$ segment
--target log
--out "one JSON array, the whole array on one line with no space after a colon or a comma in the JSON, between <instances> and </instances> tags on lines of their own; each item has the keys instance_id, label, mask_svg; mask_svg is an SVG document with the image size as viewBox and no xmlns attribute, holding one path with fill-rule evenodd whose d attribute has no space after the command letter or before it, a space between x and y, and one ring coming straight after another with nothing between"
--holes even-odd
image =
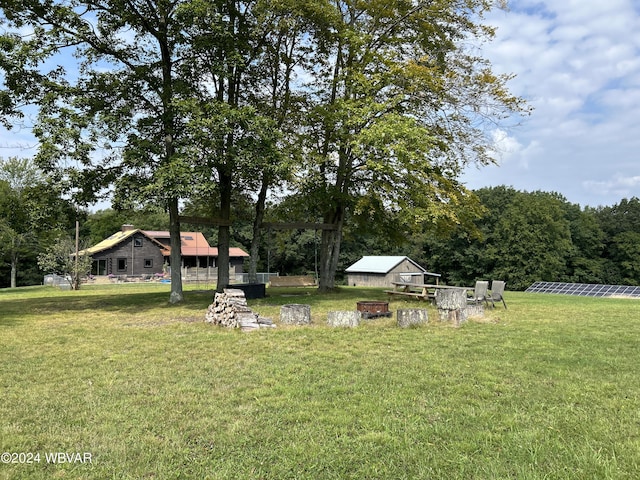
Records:
<instances>
[{"instance_id":1,"label":"log","mask_svg":"<svg viewBox=\"0 0 640 480\"><path fill-rule=\"evenodd\" d=\"M311 323L311 306L303 304L290 304L286 305L282 305L280 312L280 321L282 324L293 325L306 325Z\"/></svg>"},{"instance_id":2,"label":"log","mask_svg":"<svg viewBox=\"0 0 640 480\"><path fill-rule=\"evenodd\" d=\"M244 291L240 289L224 289L223 292L215 293L213 302L208 308L205 317L205 322L232 328L241 328L242 332L251 331L262 328L271 328L276 327L271 320L260 317L249 308L247 304Z\"/></svg>"},{"instance_id":3,"label":"log","mask_svg":"<svg viewBox=\"0 0 640 480\"><path fill-rule=\"evenodd\" d=\"M406 328L419 325L428 323L428 311L425 309L397 309L397 325L402 328Z\"/></svg>"},{"instance_id":4,"label":"log","mask_svg":"<svg viewBox=\"0 0 640 480\"><path fill-rule=\"evenodd\" d=\"M361 316L361 312L355 310L353 311L329 311L327 315L327 324L332 327L347 327L351 328L359 326Z\"/></svg>"},{"instance_id":5,"label":"log","mask_svg":"<svg viewBox=\"0 0 640 480\"><path fill-rule=\"evenodd\" d=\"M440 309L438 310L440 321L445 322L451 322L455 327L459 326L467 320L466 307L461 309L450 310Z\"/></svg>"}]
</instances>

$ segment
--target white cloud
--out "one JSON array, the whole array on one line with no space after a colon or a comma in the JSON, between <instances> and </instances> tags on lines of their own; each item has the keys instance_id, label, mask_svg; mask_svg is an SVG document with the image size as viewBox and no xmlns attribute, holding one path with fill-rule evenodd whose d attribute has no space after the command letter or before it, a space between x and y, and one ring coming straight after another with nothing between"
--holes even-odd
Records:
<instances>
[{"instance_id":1,"label":"white cloud","mask_svg":"<svg viewBox=\"0 0 640 480\"><path fill-rule=\"evenodd\" d=\"M583 182L583 187L590 193L600 196L605 196L614 195L621 198L628 198L634 196L640 196L640 175L628 177L620 174L617 174L607 180L600 181L596 180L587 180Z\"/></svg>"},{"instance_id":2,"label":"white cloud","mask_svg":"<svg viewBox=\"0 0 640 480\"><path fill-rule=\"evenodd\" d=\"M583 204L615 204L624 196L639 195L640 164L637 160L640 143L637 127L640 123L640 15L637 0L540 0L511 0L511 12L496 11L487 20L497 27L496 39L483 50L498 72L516 73L517 77L510 84L511 92L526 98L535 109L531 117L507 135L494 137L499 146L501 167L471 172L473 188L485 184L494 185L500 181L524 190L540 189L560 192L571 201Z\"/></svg>"},{"instance_id":3,"label":"white cloud","mask_svg":"<svg viewBox=\"0 0 640 480\"><path fill-rule=\"evenodd\" d=\"M531 159L535 157L535 152L540 148L535 140L526 145L521 144L514 136L510 136L505 130L497 129L492 132L492 137L493 145L492 154L496 160L498 165L504 166L510 164L516 168L522 170L527 170Z\"/></svg>"}]
</instances>

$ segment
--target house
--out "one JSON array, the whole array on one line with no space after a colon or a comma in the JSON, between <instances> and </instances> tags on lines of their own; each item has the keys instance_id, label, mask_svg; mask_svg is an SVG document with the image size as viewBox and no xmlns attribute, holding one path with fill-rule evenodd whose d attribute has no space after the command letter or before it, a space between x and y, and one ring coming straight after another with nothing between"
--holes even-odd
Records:
<instances>
[{"instance_id":1,"label":"house","mask_svg":"<svg viewBox=\"0 0 640 480\"><path fill-rule=\"evenodd\" d=\"M437 284L440 274L431 273L406 256L364 256L359 260L344 271L347 273L348 285L355 286L390 287L392 282L425 283L428 277L434 278Z\"/></svg>"},{"instance_id":2,"label":"house","mask_svg":"<svg viewBox=\"0 0 640 480\"><path fill-rule=\"evenodd\" d=\"M107 275L140 277L166 273L170 267L170 235L168 231L147 231L136 229L130 225L123 225L122 230L115 233L106 239L79 253L91 255L93 260L92 274L100 276ZM198 270L205 269L206 275L212 269L217 276L216 263L219 249L210 246L203 234L199 232L181 232L181 267L185 276L194 268ZM244 258L250 256L240 248L230 248L230 273L242 273Z\"/></svg>"},{"instance_id":3,"label":"house","mask_svg":"<svg viewBox=\"0 0 640 480\"><path fill-rule=\"evenodd\" d=\"M182 267L187 268L197 267L201 268L217 266L218 248L210 246L204 235L200 232L183 232L181 236ZM233 273L243 273L244 259L249 257L249 254L237 247L229 247L229 255L230 271ZM170 252L170 232L166 231L145 231L146 234L163 244L166 249Z\"/></svg>"}]
</instances>

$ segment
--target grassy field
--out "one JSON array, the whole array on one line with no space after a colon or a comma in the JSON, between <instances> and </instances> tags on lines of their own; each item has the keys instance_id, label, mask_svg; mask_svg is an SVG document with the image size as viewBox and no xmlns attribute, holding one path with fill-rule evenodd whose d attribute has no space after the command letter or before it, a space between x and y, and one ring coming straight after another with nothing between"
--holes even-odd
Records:
<instances>
[{"instance_id":1,"label":"grassy field","mask_svg":"<svg viewBox=\"0 0 640 480\"><path fill-rule=\"evenodd\" d=\"M184 305L168 305L168 285L108 285L86 287L78 292L63 292L48 286L0 291L0 452L16 453L0 466L0 479L450 479L637 479L640 474L640 301L625 299L597 299L507 292L508 311L498 307L481 320L471 320L458 329L438 322L432 309L428 326L400 330L391 319L371 320L355 329L332 329L323 325L327 310L354 309L358 300L386 299L381 290L348 288L320 297L311 289L272 289L268 298L249 302L254 310L277 321L280 304L310 303L314 323L307 327L285 327L248 333L209 326L202 321L213 294L188 290ZM390 309L417 306L416 302L392 301Z\"/></svg>"}]
</instances>

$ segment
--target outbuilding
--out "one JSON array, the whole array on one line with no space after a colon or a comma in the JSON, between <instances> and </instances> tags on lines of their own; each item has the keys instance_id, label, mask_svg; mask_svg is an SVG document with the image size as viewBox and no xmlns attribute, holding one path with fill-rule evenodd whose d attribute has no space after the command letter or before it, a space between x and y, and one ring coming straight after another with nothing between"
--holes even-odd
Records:
<instances>
[{"instance_id":1,"label":"outbuilding","mask_svg":"<svg viewBox=\"0 0 640 480\"><path fill-rule=\"evenodd\" d=\"M359 260L344 271L347 273L348 285L354 286L391 287L393 282L418 283L438 283L440 274L433 273L429 272L424 268L406 256L364 256Z\"/></svg>"}]
</instances>

